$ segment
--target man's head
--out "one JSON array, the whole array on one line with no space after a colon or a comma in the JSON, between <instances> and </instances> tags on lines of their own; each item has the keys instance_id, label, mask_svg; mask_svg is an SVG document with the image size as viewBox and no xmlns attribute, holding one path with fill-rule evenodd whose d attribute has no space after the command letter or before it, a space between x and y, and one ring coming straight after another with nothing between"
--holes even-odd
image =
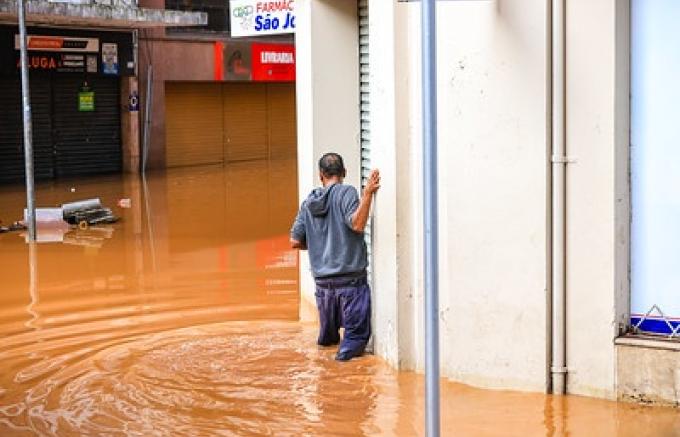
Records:
<instances>
[{"instance_id":1,"label":"man's head","mask_svg":"<svg viewBox=\"0 0 680 437\"><path fill-rule=\"evenodd\" d=\"M330 181L337 180L341 183L346 174L343 159L338 153L326 153L319 159L319 169L321 181L325 184Z\"/></svg>"}]
</instances>

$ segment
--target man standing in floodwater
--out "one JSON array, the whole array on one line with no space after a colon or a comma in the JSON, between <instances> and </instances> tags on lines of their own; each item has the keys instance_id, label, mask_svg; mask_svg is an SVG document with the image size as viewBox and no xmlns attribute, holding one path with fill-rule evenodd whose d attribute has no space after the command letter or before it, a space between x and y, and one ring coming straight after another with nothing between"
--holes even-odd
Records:
<instances>
[{"instance_id":1,"label":"man standing in floodwater","mask_svg":"<svg viewBox=\"0 0 680 437\"><path fill-rule=\"evenodd\" d=\"M380 187L379 170L372 170L360 199L356 187L342 184L346 173L342 157L335 153L326 153L319 161L320 180L323 186L313 190L302 204L291 230L291 244L293 248L307 249L316 286L315 296L319 313L320 331L317 343L323 347L340 343L339 328L345 329L343 338L335 358L340 361L346 361L362 354L371 334L370 320L371 312L370 290L366 271L368 263L364 232L369 216L373 195Z\"/></svg>"}]
</instances>

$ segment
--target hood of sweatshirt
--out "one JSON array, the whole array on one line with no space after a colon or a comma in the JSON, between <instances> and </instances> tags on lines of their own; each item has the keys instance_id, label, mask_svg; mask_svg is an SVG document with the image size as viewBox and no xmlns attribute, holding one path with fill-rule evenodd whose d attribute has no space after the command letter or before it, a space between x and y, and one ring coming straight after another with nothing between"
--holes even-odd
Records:
<instances>
[{"instance_id":1,"label":"hood of sweatshirt","mask_svg":"<svg viewBox=\"0 0 680 437\"><path fill-rule=\"evenodd\" d=\"M329 202L330 195L337 183L326 187L320 187L313 190L309 195L306 202L307 207L312 215L318 217L322 217L327 215L330 207Z\"/></svg>"}]
</instances>

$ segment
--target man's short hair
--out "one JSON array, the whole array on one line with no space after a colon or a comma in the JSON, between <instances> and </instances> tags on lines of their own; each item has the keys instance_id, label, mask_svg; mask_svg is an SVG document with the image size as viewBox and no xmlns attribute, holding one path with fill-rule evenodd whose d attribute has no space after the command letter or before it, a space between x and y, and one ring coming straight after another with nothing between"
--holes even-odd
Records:
<instances>
[{"instance_id":1,"label":"man's short hair","mask_svg":"<svg viewBox=\"0 0 680 437\"><path fill-rule=\"evenodd\" d=\"M326 153L320 158L319 163L319 169L322 174L327 177L337 176L340 177L344 177L346 173L343 160L339 154L335 153Z\"/></svg>"}]
</instances>

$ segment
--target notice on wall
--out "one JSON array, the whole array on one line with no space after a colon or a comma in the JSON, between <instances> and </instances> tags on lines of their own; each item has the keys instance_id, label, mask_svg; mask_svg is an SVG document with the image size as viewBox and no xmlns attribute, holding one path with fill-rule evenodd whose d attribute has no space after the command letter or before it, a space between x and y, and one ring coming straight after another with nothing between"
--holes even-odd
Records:
<instances>
[{"instance_id":1,"label":"notice on wall","mask_svg":"<svg viewBox=\"0 0 680 437\"><path fill-rule=\"evenodd\" d=\"M265 35L295 33L295 0L272 1L250 0L230 0L231 28L231 37L239 37Z\"/></svg>"},{"instance_id":2,"label":"notice on wall","mask_svg":"<svg viewBox=\"0 0 680 437\"><path fill-rule=\"evenodd\" d=\"M89 55L88 54L86 63L87 67L87 72L90 73L97 73L98 69L98 60L96 56L97 55Z\"/></svg>"},{"instance_id":3,"label":"notice on wall","mask_svg":"<svg viewBox=\"0 0 680 437\"><path fill-rule=\"evenodd\" d=\"M102 71L104 74L115 75L119 74L118 61L118 49L116 43L102 43Z\"/></svg>"},{"instance_id":4,"label":"notice on wall","mask_svg":"<svg viewBox=\"0 0 680 437\"><path fill-rule=\"evenodd\" d=\"M92 91L80 91L78 94L78 112L93 112L95 109L95 93Z\"/></svg>"}]
</instances>

